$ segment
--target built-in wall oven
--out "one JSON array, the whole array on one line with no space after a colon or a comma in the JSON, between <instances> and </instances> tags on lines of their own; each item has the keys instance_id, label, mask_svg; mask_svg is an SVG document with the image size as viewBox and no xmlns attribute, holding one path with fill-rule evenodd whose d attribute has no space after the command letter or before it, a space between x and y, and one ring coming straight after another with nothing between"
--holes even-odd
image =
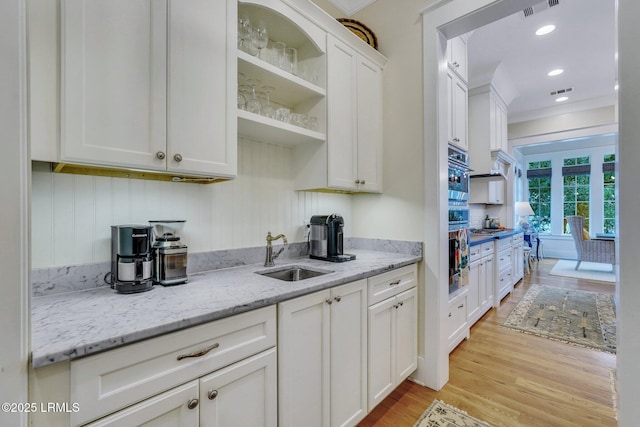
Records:
<instances>
[{"instance_id":1,"label":"built-in wall oven","mask_svg":"<svg viewBox=\"0 0 640 427\"><path fill-rule=\"evenodd\" d=\"M467 202L469 197L470 177L469 175L472 170L469 166L469 159L467 153L457 148L450 145L448 149L448 197L450 204L458 202Z\"/></svg>"},{"instance_id":2,"label":"built-in wall oven","mask_svg":"<svg viewBox=\"0 0 640 427\"><path fill-rule=\"evenodd\" d=\"M448 236L449 250L449 294L453 293L462 287L468 284L469 268L469 211L468 207L469 189L469 174L472 170L469 166L469 159L467 153L453 146L448 147L448 174L449 224Z\"/></svg>"}]
</instances>

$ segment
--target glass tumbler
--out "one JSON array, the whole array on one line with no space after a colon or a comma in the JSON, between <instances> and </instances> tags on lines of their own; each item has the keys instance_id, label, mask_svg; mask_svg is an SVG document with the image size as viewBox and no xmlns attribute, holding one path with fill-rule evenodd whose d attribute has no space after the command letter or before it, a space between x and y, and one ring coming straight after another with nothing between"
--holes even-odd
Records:
<instances>
[{"instance_id":1,"label":"glass tumbler","mask_svg":"<svg viewBox=\"0 0 640 427\"><path fill-rule=\"evenodd\" d=\"M272 44L272 48L274 51L275 61L275 65L284 70L286 70L286 63L285 59L286 44L283 42L275 42Z\"/></svg>"},{"instance_id":2,"label":"glass tumbler","mask_svg":"<svg viewBox=\"0 0 640 427\"><path fill-rule=\"evenodd\" d=\"M285 48L285 66L286 66L285 70L297 76L297 50L294 48Z\"/></svg>"}]
</instances>

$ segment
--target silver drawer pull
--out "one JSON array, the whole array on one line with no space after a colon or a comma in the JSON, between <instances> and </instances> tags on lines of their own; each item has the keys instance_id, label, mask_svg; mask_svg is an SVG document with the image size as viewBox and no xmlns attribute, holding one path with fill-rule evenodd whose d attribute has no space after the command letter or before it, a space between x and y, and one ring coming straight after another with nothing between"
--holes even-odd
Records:
<instances>
[{"instance_id":1,"label":"silver drawer pull","mask_svg":"<svg viewBox=\"0 0 640 427\"><path fill-rule=\"evenodd\" d=\"M218 391L214 389L215 390L210 390L207 395L209 400L214 400L218 395Z\"/></svg>"},{"instance_id":2,"label":"silver drawer pull","mask_svg":"<svg viewBox=\"0 0 640 427\"><path fill-rule=\"evenodd\" d=\"M189 400L187 405L188 409L194 409L198 406L199 400L197 399L193 399Z\"/></svg>"},{"instance_id":3,"label":"silver drawer pull","mask_svg":"<svg viewBox=\"0 0 640 427\"><path fill-rule=\"evenodd\" d=\"M457 307L459 308L463 308L464 306L464 304L462 304Z\"/></svg>"},{"instance_id":4,"label":"silver drawer pull","mask_svg":"<svg viewBox=\"0 0 640 427\"><path fill-rule=\"evenodd\" d=\"M185 354L177 356L177 360L181 360L187 358L191 358L200 357L205 355L212 350L219 347L219 343L216 343L206 348L196 352L188 354Z\"/></svg>"},{"instance_id":5,"label":"silver drawer pull","mask_svg":"<svg viewBox=\"0 0 640 427\"><path fill-rule=\"evenodd\" d=\"M401 283L401 280L399 279L395 281L389 283L389 286L393 286L398 285Z\"/></svg>"}]
</instances>

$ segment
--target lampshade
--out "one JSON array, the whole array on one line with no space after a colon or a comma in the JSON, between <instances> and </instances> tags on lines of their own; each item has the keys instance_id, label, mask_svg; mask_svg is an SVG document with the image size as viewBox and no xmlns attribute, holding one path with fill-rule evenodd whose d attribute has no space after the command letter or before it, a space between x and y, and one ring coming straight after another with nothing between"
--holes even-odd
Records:
<instances>
[{"instance_id":1,"label":"lampshade","mask_svg":"<svg viewBox=\"0 0 640 427\"><path fill-rule=\"evenodd\" d=\"M525 201L515 202L514 214L518 216L525 216L534 215L534 212L529 202Z\"/></svg>"}]
</instances>

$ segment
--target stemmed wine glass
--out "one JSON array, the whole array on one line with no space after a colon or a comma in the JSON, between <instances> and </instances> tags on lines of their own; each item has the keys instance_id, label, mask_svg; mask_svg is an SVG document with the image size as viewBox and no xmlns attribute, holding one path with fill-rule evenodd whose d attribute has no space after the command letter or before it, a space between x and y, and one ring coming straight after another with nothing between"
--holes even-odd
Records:
<instances>
[{"instance_id":1,"label":"stemmed wine glass","mask_svg":"<svg viewBox=\"0 0 640 427\"><path fill-rule=\"evenodd\" d=\"M270 94L276 89L271 86L263 86L262 89L265 94L266 98L266 102L262 107L262 114L266 117L274 119L276 114L275 108L270 104Z\"/></svg>"},{"instance_id":2,"label":"stemmed wine glass","mask_svg":"<svg viewBox=\"0 0 640 427\"><path fill-rule=\"evenodd\" d=\"M247 101L247 105L246 110L252 113L260 114L262 110L262 105L256 91L256 86L260 84L260 81L255 79L250 79L246 82L251 88L251 98Z\"/></svg>"},{"instance_id":3,"label":"stemmed wine glass","mask_svg":"<svg viewBox=\"0 0 640 427\"><path fill-rule=\"evenodd\" d=\"M238 17L238 48L242 50L248 51L251 45L251 39L253 34L253 30L249 16L247 14L243 14Z\"/></svg>"},{"instance_id":4,"label":"stemmed wine glass","mask_svg":"<svg viewBox=\"0 0 640 427\"><path fill-rule=\"evenodd\" d=\"M261 59L261 52L268 44L269 39L267 30L266 25L264 21L260 20L257 25L253 28L253 32L251 40L252 45L257 51L257 57Z\"/></svg>"}]
</instances>

